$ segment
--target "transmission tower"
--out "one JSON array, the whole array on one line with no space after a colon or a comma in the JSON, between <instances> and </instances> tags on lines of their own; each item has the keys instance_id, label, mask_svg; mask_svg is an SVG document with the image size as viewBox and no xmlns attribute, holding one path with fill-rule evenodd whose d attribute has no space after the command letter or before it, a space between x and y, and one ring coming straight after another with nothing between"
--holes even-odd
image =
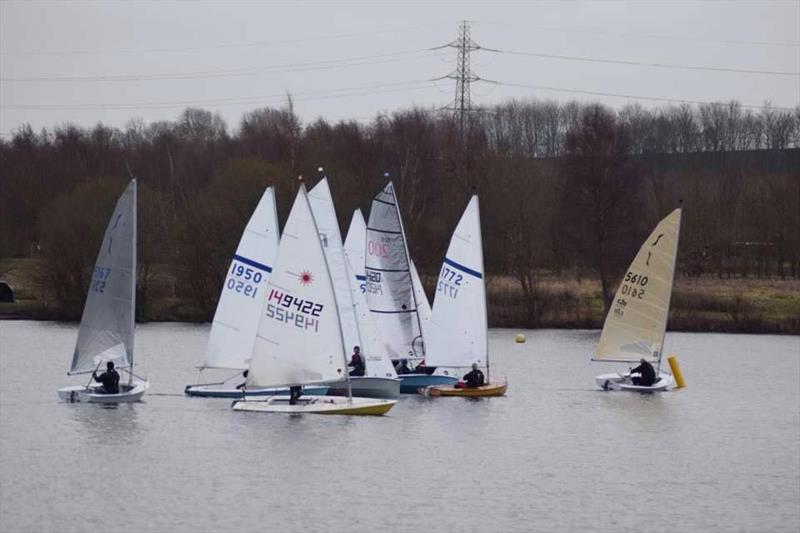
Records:
<instances>
[{"instance_id":1,"label":"transmission tower","mask_svg":"<svg viewBox=\"0 0 800 533\"><path fill-rule=\"evenodd\" d=\"M469 22L465 20L459 25L459 35L457 39L445 46L458 49L457 69L446 77L456 81L455 99L452 109L454 113L454 118L458 121L461 134L463 136L465 127L466 115L473 110L471 101L470 84L481 79L470 68L470 55L472 51L478 50L482 47L471 39Z\"/></svg>"}]
</instances>

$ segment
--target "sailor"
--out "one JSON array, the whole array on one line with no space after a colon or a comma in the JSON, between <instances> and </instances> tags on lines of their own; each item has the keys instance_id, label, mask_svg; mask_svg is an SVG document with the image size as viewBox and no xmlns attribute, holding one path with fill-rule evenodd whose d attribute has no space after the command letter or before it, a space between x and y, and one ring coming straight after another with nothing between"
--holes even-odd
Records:
<instances>
[{"instance_id":1,"label":"sailor","mask_svg":"<svg viewBox=\"0 0 800 533\"><path fill-rule=\"evenodd\" d=\"M302 394L302 386L290 386L290 392L289 405L296 405L297 401L298 401Z\"/></svg>"},{"instance_id":2,"label":"sailor","mask_svg":"<svg viewBox=\"0 0 800 533\"><path fill-rule=\"evenodd\" d=\"M99 376L94 371L92 375L94 380L103 384L102 387L98 388L98 392L105 394L119 394L119 383L120 377L118 373L115 369L113 361L107 361L107 370Z\"/></svg>"},{"instance_id":3,"label":"sailor","mask_svg":"<svg viewBox=\"0 0 800 533\"><path fill-rule=\"evenodd\" d=\"M463 376L463 380L465 383L464 388L476 388L484 385L485 380L483 372L479 369L477 363L472 363L472 369L470 372Z\"/></svg>"},{"instance_id":4,"label":"sailor","mask_svg":"<svg viewBox=\"0 0 800 533\"><path fill-rule=\"evenodd\" d=\"M656 374L652 365L643 358L640 361L640 365L630 370L631 380L634 385L651 386L656 382Z\"/></svg>"},{"instance_id":5,"label":"sailor","mask_svg":"<svg viewBox=\"0 0 800 533\"><path fill-rule=\"evenodd\" d=\"M244 389L246 386L246 378L248 377L249 371L250 370L244 370L242 374L242 375L245 379L245 381L238 385L237 386L236 388L239 389Z\"/></svg>"},{"instance_id":6,"label":"sailor","mask_svg":"<svg viewBox=\"0 0 800 533\"><path fill-rule=\"evenodd\" d=\"M396 364L395 368L397 375L407 374L411 373L411 369L409 368L407 359L402 359Z\"/></svg>"},{"instance_id":7,"label":"sailor","mask_svg":"<svg viewBox=\"0 0 800 533\"><path fill-rule=\"evenodd\" d=\"M353 349L354 351L349 364L348 362L348 367L354 367L349 373L350 376L365 376L365 364L363 359L360 354L360 347L355 345Z\"/></svg>"}]
</instances>

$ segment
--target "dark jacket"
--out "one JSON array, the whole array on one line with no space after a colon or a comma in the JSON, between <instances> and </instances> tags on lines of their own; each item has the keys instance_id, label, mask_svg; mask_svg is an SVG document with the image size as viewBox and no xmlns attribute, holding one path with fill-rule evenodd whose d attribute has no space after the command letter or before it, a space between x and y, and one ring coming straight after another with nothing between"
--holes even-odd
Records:
<instances>
[{"instance_id":1,"label":"dark jacket","mask_svg":"<svg viewBox=\"0 0 800 533\"><path fill-rule=\"evenodd\" d=\"M111 370L105 372L99 376L94 375L94 380L98 382L102 383L106 393L111 394L119 394L119 383L120 377L116 370Z\"/></svg>"},{"instance_id":2,"label":"dark jacket","mask_svg":"<svg viewBox=\"0 0 800 533\"><path fill-rule=\"evenodd\" d=\"M351 376L365 376L365 364L362 357L358 354L354 353L348 367L353 367L353 370L348 374Z\"/></svg>"},{"instance_id":3,"label":"dark jacket","mask_svg":"<svg viewBox=\"0 0 800 533\"><path fill-rule=\"evenodd\" d=\"M475 369L470 371L470 372L463 376L467 388L473 388L478 387L484 385L484 375L481 370Z\"/></svg>"},{"instance_id":4,"label":"dark jacket","mask_svg":"<svg viewBox=\"0 0 800 533\"><path fill-rule=\"evenodd\" d=\"M400 362L395 368L397 374L400 375L407 374L411 373L411 370L406 363Z\"/></svg>"},{"instance_id":5,"label":"dark jacket","mask_svg":"<svg viewBox=\"0 0 800 533\"><path fill-rule=\"evenodd\" d=\"M653 367L649 362L645 361L635 368L631 369L631 373L639 373L641 376L639 380L639 385L650 386L654 384L656 380L656 375L655 371Z\"/></svg>"}]
</instances>

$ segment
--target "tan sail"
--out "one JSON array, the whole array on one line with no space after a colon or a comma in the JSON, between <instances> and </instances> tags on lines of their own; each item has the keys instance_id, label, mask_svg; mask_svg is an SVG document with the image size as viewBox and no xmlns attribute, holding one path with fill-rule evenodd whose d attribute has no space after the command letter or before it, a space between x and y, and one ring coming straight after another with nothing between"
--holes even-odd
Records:
<instances>
[{"instance_id":1,"label":"tan sail","mask_svg":"<svg viewBox=\"0 0 800 533\"><path fill-rule=\"evenodd\" d=\"M680 228L681 210L676 209L660 222L642 246L623 278L605 321L596 353L597 360L637 361L642 358L660 360L670 305Z\"/></svg>"}]
</instances>

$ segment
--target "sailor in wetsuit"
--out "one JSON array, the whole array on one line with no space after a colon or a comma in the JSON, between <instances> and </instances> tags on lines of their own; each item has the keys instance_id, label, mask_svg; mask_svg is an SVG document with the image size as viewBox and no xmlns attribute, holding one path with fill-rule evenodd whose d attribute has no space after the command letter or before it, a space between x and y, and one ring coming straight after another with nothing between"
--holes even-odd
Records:
<instances>
[{"instance_id":1,"label":"sailor in wetsuit","mask_svg":"<svg viewBox=\"0 0 800 533\"><path fill-rule=\"evenodd\" d=\"M114 363L111 361L107 361L107 370L99 376L94 371L92 375L94 380L103 384L97 391L104 394L119 394L119 384L120 376L114 368Z\"/></svg>"},{"instance_id":2,"label":"sailor in wetsuit","mask_svg":"<svg viewBox=\"0 0 800 533\"><path fill-rule=\"evenodd\" d=\"M402 375L411 373L411 369L409 368L407 359L401 359L395 367L395 370L398 375Z\"/></svg>"},{"instance_id":3,"label":"sailor in wetsuit","mask_svg":"<svg viewBox=\"0 0 800 533\"><path fill-rule=\"evenodd\" d=\"M656 374L652 365L643 358L640 361L640 365L630 370L631 380L634 385L651 386L656 382ZM632 375L634 374L639 374L636 376Z\"/></svg>"},{"instance_id":4,"label":"sailor in wetsuit","mask_svg":"<svg viewBox=\"0 0 800 533\"><path fill-rule=\"evenodd\" d=\"M290 386L290 392L289 405L296 405L298 401L302 394L302 386Z\"/></svg>"},{"instance_id":5,"label":"sailor in wetsuit","mask_svg":"<svg viewBox=\"0 0 800 533\"><path fill-rule=\"evenodd\" d=\"M351 358L350 364L349 362L347 367L354 367L349 373L350 376L356 376L356 377L365 375L365 364L363 359L360 354L360 350L359 346L354 346L354 352Z\"/></svg>"},{"instance_id":6,"label":"sailor in wetsuit","mask_svg":"<svg viewBox=\"0 0 800 533\"><path fill-rule=\"evenodd\" d=\"M481 370L478 369L477 363L473 363L471 371L465 375L463 377L464 384L457 384L455 388L476 388L484 385L485 380L484 375Z\"/></svg>"}]
</instances>

